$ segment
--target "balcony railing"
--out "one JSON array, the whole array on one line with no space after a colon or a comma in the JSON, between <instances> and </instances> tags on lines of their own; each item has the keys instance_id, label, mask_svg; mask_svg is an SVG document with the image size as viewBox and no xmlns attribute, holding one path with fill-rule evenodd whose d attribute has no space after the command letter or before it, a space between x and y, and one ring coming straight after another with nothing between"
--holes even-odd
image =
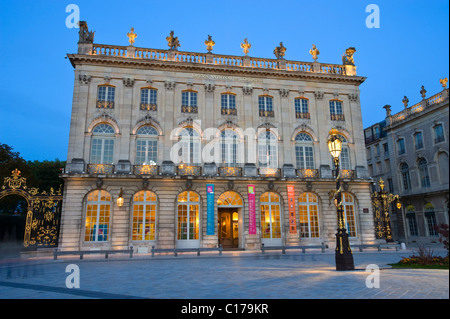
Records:
<instances>
[{"instance_id":1,"label":"balcony railing","mask_svg":"<svg viewBox=\"0 0 450 319\"><path fill-rule=\"evenodd\" d=\"M114 101L107 101L97 100L96 107L99 108L110 109L114 109Z\"/></svg>"},{"instance_id":2,"label":"balcony railing","mask_svg":"<svg viewBox=\"0 0 450 319\"><path fill-rule=\"evenodd\" d=\"M355 172L354 170L344 169L340 169L340 178L345 179L354 179L355 177ZM333 171L333 176L337 175L336 174L336 172L334 169Z\"/></svg>"},{"instance_id":3,"label":"balcony railing","mask_svg":"<svg viewBox=\"0 0 450 319\"><path fill-rule=\"evenodd\" d=\"M344 114L331 114L331 120L334 121L345 121L345 119Z\"/></svg>"},{"instance_id":4,"label":"balcony railing","mask_svg":"<svg viewBox=\"0 0 450 319\"><path fill-rule=\"evenodd\" d=\"M157 111L157 104L140 103L140 110L149 111Z\"/></svg>"},{"instance_id":5,"label":"balcony railing","mask_svg":"<svg viewBox=\"0 0 450 319\"><path fill-rule=\"evenodd\" d=\"M258 174L263 177L281 177L281 169L277 168L271 168L265 167L267 168L259 168L258 170Z\"/></svg>"},{"instance_id":6,"label":"balcony railing","mask_svg":"<svg viewBox=\"0 0 450 319\"><path fill-rule=\"evenodd\" d=\"M183 113L198 113L198 107L196 106L182 106L181 111Z\"/></svg>"},{"instance_id":7,"label":"balcony railing","mask_svg":"<svg viewBox=\"0 0 450 319\"><path fill-rule=\"evenodd\" d=\"M221 111L221 115L237 115L237 109L227 108L223 108L222 106Z\"/></svg>"},{"instance_id":8,"label":"balcony railing","mask_svg":"<svg viewBox=\"0 0 450 319\"><path fill-rule=\"evenodd\" d=\"M224 177L238 177L242 176L242 168L240 167L220 167L218 168L219 176Z\"/></svg>"},{"instance_id":9,"label":"balcony railing","mask_svg":"<svg viewBox=\"0 0 450 319\"><path fill-rule=\"evenodd\" d=\"M155 165L134 165L133 168L133 174L136 175L144 175L157 176L159 173L159 166Z\"/></svg>"},{"instance_id":10,"label":"balcony railing","mask_svg":"<svg viewBox=\"0 0 450 319\"><path fill-rule=\"evenodd\" d=\"M262 117L274 117L274 111L264 110L259 110L259 116Z\"/></svg>"},{"instance_id":11,"label":"balcony railing","mask_svg":"<svg viewBox=\"0 0 450 319\"><path fill-rule=\"evenodd\" d=\"M193 166L182 164L177 167L177 175L182 176L201 176L202 168L201 166Z\"/></svg>"},{"instance_id":12,"label":"balcony railing","mask_svg":"<svg viewBox=\"0 0 450 319\"><path fill-rule=\"evenodd\" d=\"M114 167L116 167L112 164L88 164L87 166L87 170L89 174L113 174L114 172Z\"/></svg>"},{"instance_id":13,"label":"balcony railing","mask_svg":"<svg viewBox=\"0 0 450 319\"><path fill-rule=\"evenodd\" d=\"M297 119L310 119L310 113L296 112L295 114Z\"/></svg>"},{"instance_id":14,"label":"balcony railing","mask_svg":"<svg viewBox=\"0 0 450 319\"><path fill-rule=\"evenodd\" d=\"M296 171L296 175L300 178L318 178L319 176L319 170L317 169L297 169Z\"/></svg>"}]
</instances>

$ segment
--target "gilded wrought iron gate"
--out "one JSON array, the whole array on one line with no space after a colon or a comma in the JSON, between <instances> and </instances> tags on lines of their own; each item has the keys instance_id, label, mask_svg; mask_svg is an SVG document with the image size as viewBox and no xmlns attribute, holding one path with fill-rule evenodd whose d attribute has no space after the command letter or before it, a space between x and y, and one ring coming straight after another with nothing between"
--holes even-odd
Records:
<instances>
[{"instance_id":1,"label":"gilded wrought iron gate","mask_svg":"<svg viewBox=\"0 0 450 319\"><path fill-rule=\"evenodd\" d=\"M21 172L16 169L12 172L11 177L4 178L4 182L0 192L0 199L9 195L21 195L27 202L27 211L24 240L24 247L55 247L58 243L59 229L61 216L62 202L62 192L61 187L55 192L52 187L49 192L43 191L40 192L38 188L28 188L26 184L26 178L20 176Z\"/></svg>"}]
</instances>

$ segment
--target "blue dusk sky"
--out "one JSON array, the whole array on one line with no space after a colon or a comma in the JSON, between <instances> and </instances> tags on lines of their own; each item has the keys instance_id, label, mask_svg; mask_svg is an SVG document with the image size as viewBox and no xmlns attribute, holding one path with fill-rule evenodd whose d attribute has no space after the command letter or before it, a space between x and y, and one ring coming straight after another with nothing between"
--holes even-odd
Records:
<instances>
[{"instance_id":1,"label":"blue dusk sky","mask_svg":"<svg viewBox=\"0 0 450 319\"><path fill-rule=\"evenodd\" d=\"M37 0L1 0L0 5L0 142L10 145L27 160L66 160L74 79L73 69L65 54L77 52L78 29L66 27L66 19L70 13L65 11L68 5L75 4L79 7L81 20L86 20L90 29L95 31L95 43L118 45L128 45L127 33L133 26L138 35L135 46L140 47L167 49L166 37L172 29L181 42L181 51L206 52L204 41L210 34L216 44L212 53L232 55L243 55L240 44L246 37L252 45L249 55L255 57L274 58L273 50L282 41L287 50L285 58L289 60L313 62L309 51L314 43L320 51L319 62L341 64L341 57L347 47L354 46L357 51L354 56L358 74L368 78L360 87L363 126L366 127L385 119L384 105L391 104L393 114L403 109L402 98L407 95L411 105L421 101L420 89L423 84L430 96L442 90L439 79L449 76L449 2L445 0L419 1L407 0L383 1L344 0L212 1L169 1L137 0L133 1ZM379 7L380 28L367 28L365 19L372 13L365 10L370 3Z\"/></svg>"}]
</instances>

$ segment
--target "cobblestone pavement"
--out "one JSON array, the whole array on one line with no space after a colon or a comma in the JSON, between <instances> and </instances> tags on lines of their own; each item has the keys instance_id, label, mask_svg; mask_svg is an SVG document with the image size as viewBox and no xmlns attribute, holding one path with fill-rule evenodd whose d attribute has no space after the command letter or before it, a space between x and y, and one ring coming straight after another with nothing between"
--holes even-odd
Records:
<instances>
[{"instance_id":1,"label":"cobblestone pavement","mask_svg":"<svg viewBox=\"0 0 450 319\"><path fill-rule=\"evenodd\" d=\"M161 299L325 299L399 299L449 299L449 271L445 270L390 269L389 263L396 263L404 256L409 256L412 251L402 251L376 251L354 252L356 271L344 272L335 272L334 254L330 253L312 252L304 254L300 252L290 251L283 255L279 252L271 251L263 255L259 252L224 252L223 257L216 254L206 254L198 257L194 254L181 254L177 257L169 256L148 256L136 255L131 259L117 255L111 255L107 261L101 257L87 256L82 260L72 257L60 257L56 262L52 258L0 259L0 299L48 299L94 298L107 299L150 298ZM70 263L79 266L80 288L66 288L66 280L72 272L66 272L66 268ZM376 264L380 269L379 288L368 288L365 282L374 283L373 277L374 273L365 268L371 264Z\"/></svg>"}]
</instances>

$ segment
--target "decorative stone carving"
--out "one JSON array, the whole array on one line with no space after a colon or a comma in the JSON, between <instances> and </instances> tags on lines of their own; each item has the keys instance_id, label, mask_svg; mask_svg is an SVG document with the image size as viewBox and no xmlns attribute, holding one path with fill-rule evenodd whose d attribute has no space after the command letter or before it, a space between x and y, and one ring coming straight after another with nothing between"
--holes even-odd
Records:
<instances>
[{"instance_id":1,"label":"decorative stone carving","mask_svg":"<svg viewBox=\"0 0 450 319\"><path fill-rule=\"evenodd\" d=\"M178 50L177 48L181 46L179 42L178 37L174 37L174 31L171 31L170 34L166 39L168 43L170 50Z\"/></svg>"},{"instance_id":2,"label":"decorative stone carving","mask_svg":"<svg viewBox=\"0 0 450 319\"><path fill-rule=\"evenodd\" d=\"M208 54L209 52L210 54L212 50L214 45L215 45L215 43L212 39L211 35L208 35L208 39L204 42L207 47Z\"/></svg>"},{"instance_id":3,"label":"decorative stone carving","mask_svg":"<svg viewBox=\"0 0 450 319\"><path fill-rule=\"evenodd\" d=\"M209 93L210 93L214 92L215 88L215 85L210 83L206 84L205 85L205 91Z\"/></svg>"},{"instance_id":4,"label":"decorative stone carving","mask_svg":"<svg viewBox=\"0 0 450 319\"><path fill-rule=\"evenodd\" d=\"M245 86L241 89L243 89L243 94L246 95L251 95L253 92L253 88L250 86Z\"/></svg>"},{"instance_id":5,"label":"decorative stone carving","mask_svg":"<svg viewBox=\"0 0 450 319\"><path fill-rule=\"evenodd\" d=\"M286 52L286 48L284 47L282 42L280 42L280 46L275 48L275 50L273 52L277 59L284 59L285 53Z\"/></svg>"},{"instance_id":6,"label":"decorative stone carving","mask_svg":"<svg viewBox=\"0 0 450 319\"><path fill-rule=\"evenodd\" d=\"M247 55L249 51L250 47L251 49L251 45L252 44L248 43L248 39L246 37L243 42L242 44L241 42L241 48L242 48L245 55Z\"/></svg>"},{"instance_id":7,"label":"decorative stone carving","mask_svg":"<svg viewBox=\"0 0 450 319\"><path fill-rule=\"evenodd\" d=\"M165 81L164 85L166 90L171 91L173 91L175 87L176 83L173 81L167 80L169 81Z\"/></svg>"},{"instance_id":8,"label":"decorative stone carving","mask_svg":"<svg viewBox=\"0 0 450 319\"><path fill-rule=\"evenodd\" d=\"M79 78L80 83L88 85L91 80L91 76L89 75L83 74L82 76L80 73Z\"/></svg>"},{"instance_id":9,"label":"decorative stone carving","mask_svg":"<svg viewBox=\"0 0 450 319\"><path fill-rule=\"evenodd\" d=\"M80 21L78 22L79 28L79 39L78 43L88 43L92 44L94 40L95 31L90 31L88 30L88 26L86 21Z\"/></svg>"},{"instance_id":10,"label":"decorative stone carving","mask_svg":"<svg viewBox=\"0 0 450 319\"><path fill-rule=\"evenodd\" d=\"M324 95L325 94L321 91L315 91L314 94L316 99L321 100L323 99Z\"/></svg>"},{"instance_id":11,"label":"decorative stone carving","mask_svg":"<svg viewBox=\"0 0 450 319\"><path fill-rule=\"evenodd\" d=\"M386 111L386 117L392 116L391 115L391 107L390 105L386 105L383 107Z\"/></svg>"},{"instance_id":12,"label":"decorative stone carving","mask_svg":"<svg viewBox=\"0 0 450 319\"><path fill-rule=\"evenodd\" d=\"M130 44L130 46L133 46L134 43L136 38L137 38L137 34L135 33L134 32L134 28L131 28L130 32L127 33L127 36L129 40L128 40Z\"/></svg>"},{"instance_id":13,"label":"decorative stone carving","mask_svg":"<svg viewBox=\"0 0 450 319\"><path fill-rule=\"evenodd\" d=\"M280 89L279 92L280 92L280 96L283 98L287 98L289 95L289 90L287 89Z\"/></svg>"},{"instance_id":14,"label":"decorative stone carving","mask_svg":"<svg viewBox=\"0 0 450 319\"><path fill-rule=\"evenodd\" d=\"M312 48L309 52L312 56L314 60L314 62L317 62L318 56L320 53L319 51L313 43Z\"/></svg>"},{"instance_id":15,"label":"decorative stone carving","mask_svg":"<svg viewBox=\"0 0 450 319\"><path fill-rule=\"evenodd\" d=\"M354 66L355 64L353 57L353 55L356 51L357 50L353 47L348 47L342 57L343 65L349 65Z\"/></svg>"},{"instance_id":16,"label":"decorative stone carving","mask_svg":"<svg viewBox=\"0 0 450 319\"><path fill-rule=\"evenodd\" d=\"M351 93L350 95L349 93L349 98L351 102L357 102L358 98L358 94L356 93Z\"/></svg>"},{"instance_id":17,"label":"decorative stone carving","mask_svg":"<svg viewBox=\"0 0 450 319\"><path fill-rule=\"evenodd\" d=\"M135 79L131 78L123 78L123 83L125 87L133 87L135 82Z\"/></svg>"},{"instance_id":18,"label":"decorative stone carving","mask_svg":"<svg viewBox=\"0 0 450 319\"><path fill-rule=\"evenodd\" d=\"M442 78L444 79L440 79L440 81L439 81L443 88L444 89L446 89L448 81L448 78Z\"/></svg>"}]
</instances>

